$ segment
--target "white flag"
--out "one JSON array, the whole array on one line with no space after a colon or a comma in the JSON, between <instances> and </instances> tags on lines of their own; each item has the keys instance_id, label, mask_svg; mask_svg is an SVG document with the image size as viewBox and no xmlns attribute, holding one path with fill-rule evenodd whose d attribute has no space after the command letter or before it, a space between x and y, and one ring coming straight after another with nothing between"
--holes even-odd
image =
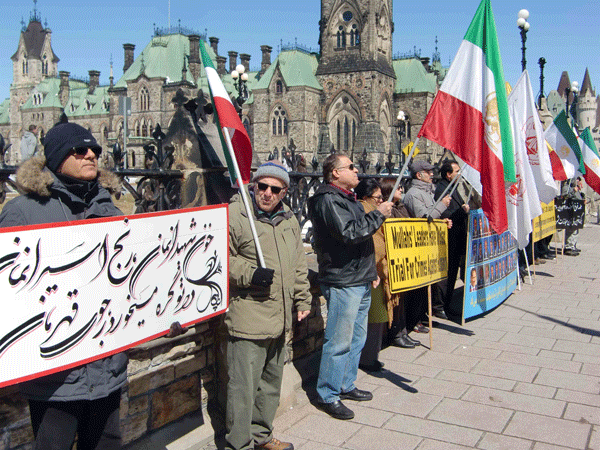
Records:
<instances>
[{"instance_id":1,"label":"white flag","mask_svg":"<svg viewBox=\"0 0 600 450\"><path fill-rule=\"evenodd\" d=\"M523 249L529 241L529 234L532 230L532 219L542 214L542 211L528 152L532 138L529 129L533 123L533 118L537 119L537 113L534 108L529 108L528 104L533 105L533 99L527 71L524 71L508 98L508 105L514 141L514 152L516 183L506 183L506 190L507 212L508 218L508 229L518 242L519 249ZM543 138L538 141L544 143Z\"/></svg>"}]
</instances>

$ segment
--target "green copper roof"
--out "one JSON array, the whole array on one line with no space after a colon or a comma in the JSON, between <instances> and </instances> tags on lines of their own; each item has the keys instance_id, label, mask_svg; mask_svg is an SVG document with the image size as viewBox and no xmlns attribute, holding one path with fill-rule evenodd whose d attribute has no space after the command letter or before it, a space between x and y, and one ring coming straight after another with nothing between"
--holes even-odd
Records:
<instances>
[{"instance_id":1,"label":"green copper roof","mask_svg":"<svg viewBox=\"0 0 600 450\"><path fill-rule=\"evenodd\" d=\"M435 94L437 91L437 81L434 73L428 73L421 62L415 58L393 60L393 68L396 75L396 80L394 93L398 93L427 92Z\"/></svg>"},{"instance_id":2,"label":"green copper roof","mask_svg":"<svg viewBox=\"0 0 600 450\"><path fill-rule=\"evenodd\" d=\"M149 78L161 77L166 79L167 83L178 82L182 81L182 71L184 62L187 70L185 81L194 82L193 77L189 69L189 65L188 60L190 52L189 45L189 38L181 34L173 34L162 36L155 36L139 55L115 85L116 88L127 87L127 81L135 80L143 73ZM214 53L209 45L209 52L214 59Z\"/></svg>"},{"instance_id":3,"label":"green copper roof","mask_svg":"<svg viewBox=\"0 0 600 450\"><path fill-rule=\"evenodd\" d=\"M10 115L9 113L10 99L8 98L1 103L0 104L0 124L9 124L10 122Z\"/></svg>"},{"instance_id":4,"label":"green copper roof","mask_svg":"<svg viewBox=\"0 0 600 450\"><path fill-rule=\"evenodd\" d=\"M83 88L71 90L69 99L65 108L65 113L70 117L77 117L106 114L109 112L109 104L110 104L108 92L109 86L100 86L96 87L93 94L88 94L88 88L87 86Z\"/></svg>"},{"instance_id":5,"label":"green copper roof","mask_svg":"<svg viewBox=\"0 0 600 450\"><path fill-rule=\"evenodd\" d=\"M60 78L46 78L37 85L31 92L26 102L22 105L21 109L25 110L38 109L52 107L63 108L58 96L60 89ZM79 89L87 89L87 84L81 81L73 80L69 80L69 86L70 92ZM39 94L41 94L41 102L39 102Z\"/></svg>"},{"instance_id":6,"label":"green copper roof","mask_svg":"<svg viewBox=\"0 0 600 450\"><path fill-rule=\"evenodd\" d=\"M283 77L283 81L287 87L301 86L306 87L311 87L322 91L322 87L314 75L318 66L318 62L315 54L311 54L298 50L282 51L254 87L254 89L268 89L275 71L278 67Z\"/></svg>"}]
</instances>

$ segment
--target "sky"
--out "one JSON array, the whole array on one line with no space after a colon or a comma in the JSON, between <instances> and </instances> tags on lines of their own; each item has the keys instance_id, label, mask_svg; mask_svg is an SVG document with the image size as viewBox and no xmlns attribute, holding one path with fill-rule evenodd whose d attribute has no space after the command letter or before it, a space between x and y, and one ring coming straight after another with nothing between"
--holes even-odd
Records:
<instances>
[{"instance_id":1,"label":"sky","mask_svg":"<svg viewBox=\"0 0 600 450\"><path fill-rule=\"evenodd\" d=\"M273 48L272 61L276 58L281 44L296 43L318 50L318 24L320 17L320 0L304 0L300 2L265 0L255 3L237 0L193 2L181 0L146 0L142 2L127 0L104 0L100 2L83 2L79 0L38 0L36 6L38 14L52 31L52 48L60 60L58 69L71 72L71 76L88 77L88 70L100 70L100 84L107 85L111 58L113 62L115 82L123 75L123 43L134 43L136 58L154 34L154 27L181 26L219 38L219 54L226 57L229 50L251 54L250 68L258 71L261 61L260 45L269 45ZM596 0L583 0L568 4L554 0L492 0L492 4L506 81L514 86L521 73L521 37L516 23L519 10L526 9L530 12L526 46L526 57L534 92L539 92L540 69L537 63L540 57L546 58L544 92L556 89L563 71L568 71L571 81L582 83L586 68L589 68L593 89L600 79L600 41L597 27L600 22L600 10ZM420 51L422 57L431 57L437 45L444 66L449 66L479 5L479 0L452 2L445 0L426 0L402 2L397 0L393 7L394 32L393 37L393 53L398 54ZM3 6L0 22L0 100L8 98L12 75L12 55L17 51L22 18L27 25L35 2L24 0Z\"/></svg>"}]
</instances>

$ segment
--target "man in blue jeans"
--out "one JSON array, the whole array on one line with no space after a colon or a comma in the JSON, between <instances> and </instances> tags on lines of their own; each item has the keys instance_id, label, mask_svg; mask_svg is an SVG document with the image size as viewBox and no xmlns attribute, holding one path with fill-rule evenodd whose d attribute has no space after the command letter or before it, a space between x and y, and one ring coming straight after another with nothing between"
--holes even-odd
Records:
<instances>
[{"instance_id":1,"label":"man in blue jeans","mask_svg":"<svg viewBox=\"0 0 600 450\"><path fill-rule=\"evenodd\" d=\"M320 399L317 406L336 419L353 419L354 413L342 403L341 399L363 401L372 400L372 394L367 391L359 390L355 385L361 352L365 342L368 314L371 298L371 286L379 283L375 265L373 235L391 213L392 202L381 203L378 209L366 214L352 191L358 184L358 171L350 159L344 154L332 154L323 161L324 183L309 200L308 209L314 232L314 245L318 261L321 290L327 301L328 311L317 389Z\"/></svg>"}]
</instances>

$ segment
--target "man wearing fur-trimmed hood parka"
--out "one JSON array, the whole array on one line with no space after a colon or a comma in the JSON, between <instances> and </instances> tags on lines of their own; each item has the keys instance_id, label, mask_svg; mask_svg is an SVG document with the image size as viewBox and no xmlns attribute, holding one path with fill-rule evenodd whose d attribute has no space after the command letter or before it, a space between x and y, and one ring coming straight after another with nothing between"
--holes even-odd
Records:
<instances>
[{"instance_id":1,"label":"man wearing fur-trimmed hood parka","mask_svg":"<svg viewBox=\"0 0 600 450\"><path fill-rule=\"evenodd\" d=\"M116 191L119 185L116 176L98 169L98 158L101 152L101 148L91 133L79 125L71 123L61 123L49 130L43 142L44 150L23 163L16 174L17 182L24 194L8 202L0 215L0 227L23 226L122 215L121 211L113 204L110 193ZM35 441L34 449L71 449L77 435L77 449L121 449L121 436L119 424L119 410L122 386L127 382L127 357L123 352L115 355L70 369L25 382L20 385L21 391L28 400Z\"/></svg>"}]
</instances>

